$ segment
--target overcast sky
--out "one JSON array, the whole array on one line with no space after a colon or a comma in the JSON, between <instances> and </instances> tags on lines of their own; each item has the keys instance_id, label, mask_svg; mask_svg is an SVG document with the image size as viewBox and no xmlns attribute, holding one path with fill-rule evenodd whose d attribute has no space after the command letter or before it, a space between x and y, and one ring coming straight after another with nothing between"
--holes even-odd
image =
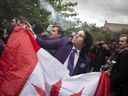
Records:
<instances>
[{"instance_id":1,"label":"overcast sky","mask_svg":"<svg viewBox=\"0 0 128 96\"><path fill-rule=\"evenodd\" d=\"M79 14L79 18L83 21L87 21L89 23L96 23L97 26L101 26L103 25L105 20L109 21L107 22L122 23L128 23L128 0L76 0L78 3L78 7L77 9Z\"/></svg>"}]
</instances>

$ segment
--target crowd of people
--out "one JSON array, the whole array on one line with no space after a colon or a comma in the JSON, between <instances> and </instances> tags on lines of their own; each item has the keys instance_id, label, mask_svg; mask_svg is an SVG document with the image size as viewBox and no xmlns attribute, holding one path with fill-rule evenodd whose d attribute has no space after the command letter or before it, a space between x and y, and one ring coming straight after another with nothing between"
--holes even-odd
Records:
<instances>
[{"instance_id":1,"label":"crowd of people","mask_svg":"<svg viewBox=\"0 0 128 96\"><path fill-rule=\"evenodd\" d=\"M62 27L56 24L54 25L53 25L50 32L49 31L49 35L44 34L44 32L40 32L42 33L35 35L36 39L40 46L46 50L63 64L69 71L69 75L72 76L79 74L90 72L94 72L105 71L109 74L111 83L112 96L127 96L128 84L128 72L127 74L128 66L128 35L126 34L122 34L119 38L119 40L115 41L107 42L102 40L95 42L93 42L93 38L92 37L88 32L84 30L80 30L77 32L73 32L68 36L64 36L63 33ZM0 42L0 54L1 56L4 49L4 46L6 46L7 38L8 40L9 36L16 26L21 26L21 25L27 28L33 32L32 26L23 18L17 20L13 19L8 31L8 34L4 40L1 39Z\"/></svg>"}]
</instances>

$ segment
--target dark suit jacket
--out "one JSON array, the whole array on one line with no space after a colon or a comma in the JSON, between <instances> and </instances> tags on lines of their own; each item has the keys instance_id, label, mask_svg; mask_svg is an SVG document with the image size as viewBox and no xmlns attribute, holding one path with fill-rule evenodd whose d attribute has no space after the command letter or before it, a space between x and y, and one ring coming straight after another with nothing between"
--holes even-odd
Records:
<instances>
[{"instance_id":1,"label":"dark suit jacket","mask_svg":"<svg viewBox=\"0 0 128 96\"><path fill-rule=\"evenodd\" d=\"M81 74L84 73L89 72L91 68L91 64L89 63L91 63L89 58L85 52L85 56L79 56L77 64L75 67L74 72L73 70L73 75ZM68 42L66 45L59 49L58 50L55 55L55 56L60 62L64 64L64 63L69 55L71 51L73 46L71 42Z\"/></svg>"},{"instance_id":2,"label":"dark suit jacket","mask_svg":"<svg viewBox=\"0 0 128 96\"><path fill-rule=\"evenodd\" d=\"M116 59L116 65L115 63L112 69L111 75L111 79L112 91L114 91L117 95L115 96L128 96L128 48L121 50L118 55Z\"/></svg>"}]
</instances>

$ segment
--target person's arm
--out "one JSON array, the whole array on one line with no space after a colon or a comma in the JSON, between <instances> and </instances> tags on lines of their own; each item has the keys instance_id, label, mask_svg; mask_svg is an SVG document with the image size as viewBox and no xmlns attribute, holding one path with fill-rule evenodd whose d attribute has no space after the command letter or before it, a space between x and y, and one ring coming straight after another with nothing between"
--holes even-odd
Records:
<instances>
[{"instance_id":1,"label":"person's arm","mask_svg":"<svg viewBox=\"0 0 128 96\"><path fill-rule=\"evenodd\" d=\"M56 48L60 47L62 40L61 38L53 39L44 39L40 37L42 36L37 36L37 40L40 45L42 48L51 49L58 49Z\"/></svg>"}]
</instances>

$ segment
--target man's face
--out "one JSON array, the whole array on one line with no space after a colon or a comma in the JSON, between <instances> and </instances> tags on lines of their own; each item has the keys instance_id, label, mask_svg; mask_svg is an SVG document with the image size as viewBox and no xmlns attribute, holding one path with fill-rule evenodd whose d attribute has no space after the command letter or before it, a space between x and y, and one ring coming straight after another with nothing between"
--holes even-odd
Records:
<instances>
[{"instance_id":1,"label":"man's face","mask_svg":"<svg viewBox=\"0 0 128 96\"><path fill-rule=\"evenodd\" d=\"M82 48L84 45L84 41L85 35L84 31L79 31L75 36L74 34L72 41L74 45L78 48Z\"/></svg>"},{"instance_id":2,"label":"man's face","mask_svg":"<svg viewBox=\"0 0 128 96\"><path fill-rule=\"evenodd\" d=\"M125 37L120 37L119 42L119 44L120 48L124 48L128 46L127 40L128 38L124 36Z\"/></svg>"},{"instance_id":3,"label":"man's face","mask_svg":"<svg viewBox=\"0 0 128 96\"><path fill-rule=\"evenodd\" d=\"M59 37L60 35L58 31L59 31L59 28L57 27L53 27L50 33L50 37L55 38Z\"/></svg>"}]
</instances>

